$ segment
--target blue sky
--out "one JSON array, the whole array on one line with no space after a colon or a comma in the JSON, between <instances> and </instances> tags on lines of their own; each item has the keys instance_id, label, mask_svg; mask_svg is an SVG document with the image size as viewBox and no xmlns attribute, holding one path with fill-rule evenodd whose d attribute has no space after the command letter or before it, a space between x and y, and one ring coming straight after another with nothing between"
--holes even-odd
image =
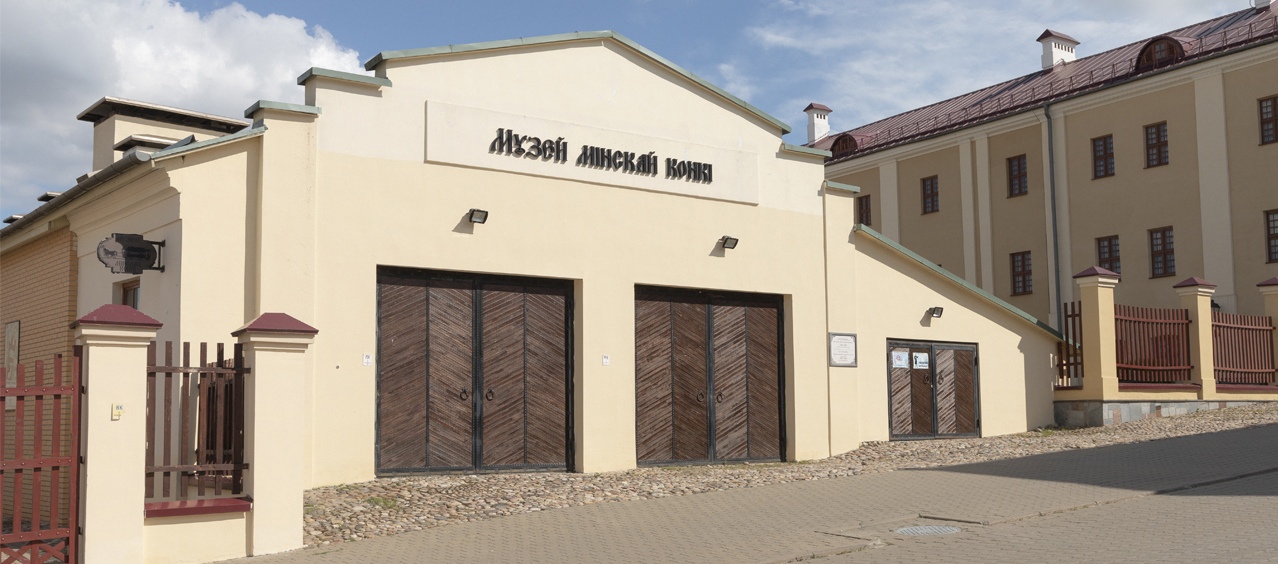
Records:
<instances>
[{"instance_id":1,"label":"blue sky","mask_svg":"<svg viewBox=\"0 0 1278 564\"><path fill-rule=\"evenodd\" d=\"M0 5L0 216L32 210L39 192L67 190L90 167L91 126L73 117L101 96L113 95L236 117L258 98L300 102L302 92L293 79L310 65L362 72L362 63L381 51L605 29L615 30L792 125L789 142L805 142L803 106L814 100L833 107L832 127L843 130L1040 69L1037 36L1047 26L1081 40L1080 57L1248 7L1249 0L899 0L616 0L600 2L525 0L350 2L287 0L195 0L178 3L167 0L5 0Z\"/></svg>"}]
</instances>

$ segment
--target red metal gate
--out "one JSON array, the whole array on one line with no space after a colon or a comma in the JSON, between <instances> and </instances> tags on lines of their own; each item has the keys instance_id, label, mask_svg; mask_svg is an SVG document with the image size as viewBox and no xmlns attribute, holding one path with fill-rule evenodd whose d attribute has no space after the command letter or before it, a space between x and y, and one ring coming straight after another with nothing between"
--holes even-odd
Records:
<instances>
[{"instance_id":1,"label":"red metal gate","mask_svg":"<svg viewBox=\"0 0 1278 564\"><path fill-rule=\"evenodd\" d=\"M69 367L60 355L54 358L52 373L45 373L45 363L37 361L29 380L25 365L17 364L14 387L4 387L0 393L6 406L0 421L0 437L3 441L3 459L0 464L0 563L76 562L76 531L78 516L81 369L81 347L77 346ZM12 397L13 410L7 409ZM4 377L4 369L0 367L0 378Z\"/></svg>"}]
</instances>

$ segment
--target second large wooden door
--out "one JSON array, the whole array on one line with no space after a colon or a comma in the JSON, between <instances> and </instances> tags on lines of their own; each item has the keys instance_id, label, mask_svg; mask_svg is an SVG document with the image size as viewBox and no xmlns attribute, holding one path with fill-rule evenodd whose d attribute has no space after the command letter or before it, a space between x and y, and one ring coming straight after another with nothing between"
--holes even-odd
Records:
<instances>
[{"instance_id":1,"label":"second large wooden door","mask_svg":"<svg viewBox=\"0 0 1278 564\"><path fill-rule=\"evenodd\" d=\"M978 358L976 345L917 342L889 341L889 376L890 434L892 438L924 438L954 436L977 436L980 432L978 381Z\"/></svg>"},{"instance_id":2,"label":"second large wooden door","mask_svg":"<svg viewBox=\"0 0 1278 564\"><path fill-rule=\"evenodd\" d=\"M378 470L383 473L443 470L531 468L566 468L568 464L570 289L563 283L496 279L385 268L379 275Z\"/></svg>"},{"instance_id":3,"label":"second large wooden door","mask_svg":"<svg viewBox=\"0 0 1278 564\"><path fill-rule=\"evenodd\" d=\"M782 359L779 298L772 296L747 296L642 288L636 291L635 320L636 342L636 441L638 462L647 464L677 462L781 459L783 434L781 421Z\"/></svg>"}]
</instances>

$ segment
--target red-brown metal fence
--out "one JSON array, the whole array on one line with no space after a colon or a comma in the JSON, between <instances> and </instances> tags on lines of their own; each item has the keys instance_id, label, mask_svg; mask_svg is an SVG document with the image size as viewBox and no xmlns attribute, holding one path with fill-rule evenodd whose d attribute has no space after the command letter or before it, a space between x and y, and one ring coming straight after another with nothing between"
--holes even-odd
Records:
<instances>
[{"instance_id":1,"label":"red-brown metal fence","mask_svg":"<svg viewBox=\"0 0 1278 564\"><path fill-rule=\"evenodd\" d=\"M249 467L244 461L244 377L248 370L244 365L241 345L234 345L232 358L226 358L224 344L216 344L214 361L210 362L208 343L199 343L198 358L192 366L191 342L182 343L180 367L174 363L174 342L164 343L164 365L157 365L157 344L153 342L148 348L147 395L146 501L150 503L241 496L243 491L243 472Z\"/></svg>"},{"instance_id":2,"label":"red-brown metal fence","mask_svg":"<svg viewBox=\"0 0 1278 564\"><path fill-rule=\"evenodd\" d=\"M1060 389L1081 387L1083 383L1084 370L1082 342L1081 302L1064 302L1061 314L1063 322L1062 329L1063 340L1057 343L1057 378L1056 387Z\"/></svg>"},{"instance_id":3,"label":"red-brown metal fence","mask_svg":"<svg viewBox=\"0 0 1278 564\"><path fill-rule=\"evenodd\" d=\"M1275 382L1275 368L1272 335L1274 328L1271 319L1267 316L1244 315L1212 312L1213 349L1215 362L1215 380L1221 384L1238 384L1269 385Z\"/></svg>"},{"instance_id":4,"label":"red-brown metal fence","mask_svg":"<svg viewBox=\"0 0 1278 564\"><path fill-rule=\"evenodd\" d=\"M60 354L54 358L52 373L45 373L45 363L36 360L30 380L25 365L16 365L14 387L5 386L0 393L1 398L16 398L13 411L5 409L0 420L0 436L3 440L3 458L0 462L0 562L10 563L75 562L78 519L81 356L81 348L77 346L69 367ZM4 382L5 370L0 367L0 382Z\"/></svg>"},{"instance_id":5,"label":"red-brown metal fence","mask_svg":"<svg viewBox=\"0 0 1278 564\"><path fill-rule=\"evenodd\" d=\"M1188 311L1183 309L1165 309L1147 308L1115 304L1115 310L1117 371L1119 382L1162 383L1186 383L1190 381L1189 324Z\"/></svg>"}]
</instances>

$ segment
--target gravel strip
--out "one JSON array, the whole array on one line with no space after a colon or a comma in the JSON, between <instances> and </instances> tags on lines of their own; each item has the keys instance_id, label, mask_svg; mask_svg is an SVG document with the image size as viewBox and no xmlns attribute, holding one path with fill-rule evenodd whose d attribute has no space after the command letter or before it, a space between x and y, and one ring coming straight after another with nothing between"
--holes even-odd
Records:
<instances>
[{"instance_id":1,"label":"gravel strip","mask_svg":"<svg viewBox=\"0 0 1278 564\"><path fill-rule=\"evenodd\" d=\"M596 474L544 473L415 476L312 489L305 493L305 541L308 546L325 545L502 516L603 502L657 498L757 486L891 471L897 469L945 466L1013 458L1068 450L1147 441L1278 423L1278 402L1199 412L1188 415L1131 422L1109 427L1066 430L1052 429L988 438L866 443L855 451L818 461L802 462L645 468Z\"/></svg>"}]
</instances>

